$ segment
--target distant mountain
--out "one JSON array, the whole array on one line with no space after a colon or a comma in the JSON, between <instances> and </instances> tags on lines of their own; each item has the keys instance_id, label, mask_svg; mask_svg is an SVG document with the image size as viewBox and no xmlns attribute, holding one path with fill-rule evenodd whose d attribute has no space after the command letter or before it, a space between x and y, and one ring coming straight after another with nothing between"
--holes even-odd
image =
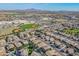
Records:
<instances>
[{"instance_id":1,"label":"distant mountain","mask_svg":"<svg viewBox=\"0 0 79 59\"><path fill-rule=\"evenodd\" d=\"M55 14L79 14L79 11L65 11L67 10L59 11L53 11L43 10L31 8L31 9L19 10L20 9L14 10L0 10L0 12L9 12L22 13L42 13Z\"/></svg>"}]
</instances>

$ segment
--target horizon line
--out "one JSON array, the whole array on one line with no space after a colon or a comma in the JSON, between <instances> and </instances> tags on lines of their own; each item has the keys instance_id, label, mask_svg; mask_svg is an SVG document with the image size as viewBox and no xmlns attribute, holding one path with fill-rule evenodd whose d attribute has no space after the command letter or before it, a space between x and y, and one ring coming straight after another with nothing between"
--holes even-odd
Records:
<instances>
[{"instance_id":1,"label":"horizon line","mask_svg":"<svg viewBox=\"0 0 79 59\"><path fill-rule=\"evenodd\" d=\"M22 10L35 10L46 11L79 11L79 10L48 10L40 9L30 8L26 9L28 8L24 9L0 9L0 11L11 11Z\"/></svg>"}]
</instances>

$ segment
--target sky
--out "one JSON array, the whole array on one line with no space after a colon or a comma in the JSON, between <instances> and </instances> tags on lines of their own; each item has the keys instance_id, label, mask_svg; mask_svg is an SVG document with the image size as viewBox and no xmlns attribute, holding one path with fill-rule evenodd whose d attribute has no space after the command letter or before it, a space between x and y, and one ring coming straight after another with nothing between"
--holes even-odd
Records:
<instances>
[{"instance_id":1,"label":"sky","mask_svg":"<svg viewBox=\"0 0 79 59\"><path fill-rule=\"evenodd\" d=\"M47 10L51 11L49 10L54 11L59 11L63 10L72 11L79 11L79 3L0 3L0 10L12 10L21 9L21 10L34 8L35 9Z\"/></svg>"}]
</instances>

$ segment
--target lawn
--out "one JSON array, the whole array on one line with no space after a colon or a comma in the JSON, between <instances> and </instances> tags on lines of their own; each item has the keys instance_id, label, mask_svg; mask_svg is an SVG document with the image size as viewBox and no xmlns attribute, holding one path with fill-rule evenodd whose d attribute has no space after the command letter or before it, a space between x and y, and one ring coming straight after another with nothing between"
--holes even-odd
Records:
<instances>
[{"instance_id":1,"label":"lawn","mask_svg":"<svg viewBox=\"0 0 79 59\"><path fill-rule=\"evenodd\" d=\"M63 32L66 32L64 33L68 34L76 36L79 35L79 28L70 28L68 29L64 29Z\"/></svg>"},{"instance_id":2,"label":"lawn","mask_svg":"<svg viewBox=\"0 0 79 59\"><path fill-rule=\"evenodd\" d=\"M21 24L20 27L21 30L24 31L27 29L33 29L38 28L39 25L38 24L34 24L30 23L31 24Z\"/></svg>"}]
</instances>

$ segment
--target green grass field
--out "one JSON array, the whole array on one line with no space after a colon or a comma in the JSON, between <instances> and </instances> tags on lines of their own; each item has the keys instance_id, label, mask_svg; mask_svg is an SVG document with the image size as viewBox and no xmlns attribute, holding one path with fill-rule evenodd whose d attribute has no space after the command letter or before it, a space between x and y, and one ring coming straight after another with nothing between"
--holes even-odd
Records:
<instances>
[{"instance_id":1,"label":"green grass field","mask_svg":"<svg viewBox=\"0 0 79 59\"><path fill-rule=\"evenodd\" d=\"M64 29L63 32L65 32L66 34L75 35L73 36L79 35L79 28L70 28L68 29Z\"/></svg>"},{"instance_id":2,"label":"green grass field","mask_svg":"<svg viewBox=\"0 0 79 59\"><path fill-rule=\"evenodd\" d=\"M27 30L26 29L30 30L28 29L34 29L38 28L39 25L37 24L21 24L20 27L15 27L15 26L7 28L1 29L0 30L0 36L7 35L14 32L11 32L15 29L19 28L23 31Z\"/></svg>"},{"instance_id":3,"label":"green grass field","mask_svg":"<svg viewBox=\"0 0 79 59\"><path fill-rule=\"evenodd\" d=\"M38 28L39 25L38 24L34 24L30 23L31 24L21 24L20 27L21 30L24 31L27 29L34 29Z\"/></svg>"}]
</instances>

